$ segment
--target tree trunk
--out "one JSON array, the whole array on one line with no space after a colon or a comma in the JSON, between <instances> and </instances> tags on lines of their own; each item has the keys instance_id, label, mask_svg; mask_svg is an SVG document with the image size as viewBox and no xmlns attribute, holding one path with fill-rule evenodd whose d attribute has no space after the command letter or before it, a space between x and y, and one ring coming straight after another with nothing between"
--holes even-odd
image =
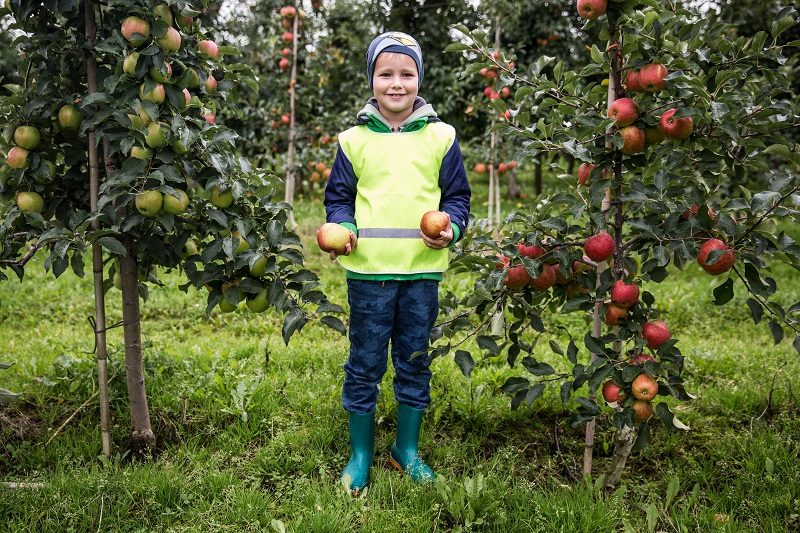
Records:
<instances>
[{"instance_id":1,"label":"tree trunk","mask_svg":"<svg viewBox=\"0 0 800 533\"><path fill-rule=\"evenodd\" d=\"M285 190L285 202L293 206L295 196L296 186L296 178L294 170L294 158L296 133L295 106L295 90L297 71L297 61L298 35L299 23L298 23L300 7L297 0L294 3L296 10L296 14L293 18L292 64L291 69L289 89L290 107L290 118L287 157L287 166ZM294 211L290 209L287 223L289 228L295 229L297 225L294 215Z\"/></svg>"},{"instance_id":2,"label":"tree trunk","mask_svg":"<svg viewBox=\"0 0 800 533\"><path fill-rule=\"evenodd\" d=\"M518 182L516 178L516 170L508 170L507 189L507 193L508 197L512 199L516 199L520 198L521 191Z\"/></svg>"},{"instance_id":3,"label":"tree trunk","mask_svg":"<svg viewBox=\"0 0 800 533\"><path fill-rule=\"evenodd\" d=\"M95 304L95 341L97 353L100 417L100 426L103 454L107 459L111 459L110 410L109 404L106 329L103 278L103 262L101 245L94 243L92 247L92 258ZM86 0L84 8L85 12L85 33L89 44L86 60L88 91L90 95L97 91L97 66L94 48L96 43L96 30L93 0ZM90 203L92 213L97 211L99 191L99 158L94 136L94 129L89 129L88 136L90 191ZM92 227L96 230L100 230L100 221L96 217L92 222Z\"/></svg>"},{"instance_id":4,"label":"tree trunk","mask_svg":"<svg viewBox=\"0 0 800 533\"><path fill-rule=\"evenodd\" d=\"M151 427L145 384L142 354L138 287L137 262L137 248L131 236L124 233L122 240L128 254L121 257L120 261L122 284L122 293L125 351L127 385L130 407L132 429L130 439L130 448L135 451L144 451L155 446L156 439Z\"/></svg>"}]
</instances>

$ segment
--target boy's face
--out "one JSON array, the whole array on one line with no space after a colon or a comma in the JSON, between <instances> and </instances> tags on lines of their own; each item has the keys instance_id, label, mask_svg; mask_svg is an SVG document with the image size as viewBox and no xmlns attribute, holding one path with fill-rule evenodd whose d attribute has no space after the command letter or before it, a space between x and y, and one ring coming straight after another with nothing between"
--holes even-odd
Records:
<instances>
[{"instance_id":1,"label":"boy's face","mask_svg":"<svg viewBox=\"0 0 800 533\"><path fill-rule=\"evenodd\" d=\"M414 102L418 92L418 74L416 64L410 56L399 53L381 53L377 58L373 75L373 91L382 112L388 118L402 119L411 114Z\"/></svg>"}]
</instances>

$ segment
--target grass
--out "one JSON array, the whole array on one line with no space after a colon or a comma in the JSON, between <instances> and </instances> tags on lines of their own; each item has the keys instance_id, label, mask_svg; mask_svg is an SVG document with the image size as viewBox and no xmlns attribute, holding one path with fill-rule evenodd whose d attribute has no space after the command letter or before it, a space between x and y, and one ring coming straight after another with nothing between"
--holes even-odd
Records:
<instances>
[{"instance_id":1,"label":"grass","mask_svg":"<svg viewBox=\"0 0 800 533\"><path fill-rule=\"evenodd\" d=\"M450 358L434 361L433 402L422 431L422 453L443 479L434 486L418 487L392 470L388 464L395 410L388 371L379 402L376 463L368 492L358 499L343 494L336 480L348 457L346 420L339 397L348 341L330 330L310 323L287 347L280 340L280 318L273 314L204 315L205 292L180 292L176 273L164 274L165 288L153 288L142 310L147 382L152 422L160 441L157 453L146 461L131 461L123 454L128 425L121 329L109 331L115 457L109 462L100 459L93 338L86 318L92 314L91 282L66 274L56 281L34 262L22 283L13 280L0 284L0 359L16 365L0 373L0 385L24 393L23 401L0 411L0 481L42 483L41 489L0 489L0 520L8 531L331 531L587 531L797 531L800 527L800 408L798 404L800 360L787 342L774 347L767 328L751 324L742 293L724 308L711 305L711 289L718 282L691 266L660 285L649 284L687 357L686 380L697 400L676 406L677 414L693 430L679 434L656 428L650 447L630 457L622 488L609 495L579 477L584 433L569 426L570 406L563 407L554 388L531 406L512 411L498 386L517 371L495 360L480 359L470 380L463 377ZM319 197L300 200L296 208L310 268L320 273L323 286L334 301L346 302L342 273L312 246L313 230L324 218ZM595 473L602 473L614 445L606 419L598 425ZM786 293L784 303L800 299L796 274L779 268L773 273ZM551 318L574 333L586 326L577 314ZM108 296L109 324L122 319L118 291ZM468 281L450 278L447 286L469 291ZM54 431L77 410L75 418L46 446ZM485 185L476 183L476 197L485 197ZM564 366L559 358L542 355L544 361ZM486 209L476 200L476 214Z\"/></svg>"}]
</instances>

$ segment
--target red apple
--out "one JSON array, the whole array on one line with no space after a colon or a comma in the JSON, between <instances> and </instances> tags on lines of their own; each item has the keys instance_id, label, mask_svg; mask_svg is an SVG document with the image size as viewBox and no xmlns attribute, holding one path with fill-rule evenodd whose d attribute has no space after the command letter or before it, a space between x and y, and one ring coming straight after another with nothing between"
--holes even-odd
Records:
<instances>
[{"instance_id":1,"label":"red apple","mask_svg":"<svg viewBox=\"0 0 800 533\"><path fill-rule=\"evenodd\" d=\"M602 231L589 237L585 242L584 249L587 256L592 260L596 262L601 262L605 261L611 257L615 250L615 243L613 238L606 231Z\"/></svg>"},{"instance_id":2,"label":"red apple","mask_svg":"<svg viewBox=\"0 0 800 533\"><path fill-rule=\"evenodd\" d=\"M640 152L644 149L646 140L644 130L632 125L621 128L619 132L623 140L623 146L621 150L625 155L631 155Z\"/></svg>"},{"instance_id":3,"label":"red apple","mask_svg":"<svg viewBox=\"0 0 800 533\"><path fill-rule=\"evenodd\" d=\"M284 57L279 60L279 69L282 70L286 70L289 68L290 64L289 60Z\"/></svg>"},{"instance_id":4,"label":"red apple","mask_svg":"<svg viewBox=\"0 0 800 533\"><path fill-rule=\"evenodd\" d=\"M591 163L582 163L578 169L578 183L581 185L587 185L589 181L591 173L598 165Z\"/></svg>"},{"instance_id":5,"label":"red apple","mask_svg":"<svg viewBox=\"0 0 800 533\"><path fill-rule=\"evenodd\" d=\"M420 229L425 235L432 239L437 239L441 238L440 233L447 230L450 226L450 219L448 213L433 210L425 213L423 215L420 222Z\"/></svg>"},{"instance_id":6,"label":"red apple","mask_svg":"<svg viewBox=\"0 0 800 533\"><path fill-rule=\"evenodd\" d=\"M697 204L693 203L689 208L685 209L682 215L683 219L688 221L691 217L697 217L699 211L699 207ZM707 207L707 213L710 219L714 219L716 215L714 211L709 207Z\"/></svg>"},{"instance_id":7,"label":"red apple","mask_svg":"<svg viewBox=\"0 0 800 533\"><path fill-rule=\"evenodd\" d=\"M652 350L656 350L665 342L671 338L671 333L666 323L660 320L656 320L645 323L642 328L642 336L647 342L647 346Z\"/></svg>"},{"instance_id":8,"label":"red apple","mask_svg":"<svg viewBox=\"0 0 800 533\"><path fill-rule=\"evenodd\" d=\"M478 174L483 174L487 171L486 164L484 163L476 163L474 167L474 171Z\"/></svg>"},{"instance_id":9,"label":"red apple","mask_svg":"<svg viewBox=\"0 0 800 533\"><path fill-rule=\"evenodd\" d=\"M607 0L577 0L577 11L582 18L593 20L605 14L607 9Z\"/></svg>"},{"instance_id":10,"label":"red apple","mask_svg":"<svg viewBox=\"0 0 800 533\"><path fill-rule=\"evenodd\" d=\"M627 361L629 365L636 366L642 366L645 362L650 361L655 361L654 357L649 354L641 353L631 358Z\"/></svg>"},{"instance_id":11,"label":"red apple","mask_svg":"<svg viewBox=\"0 0 800 533\"><path fill-rule=\"evenodd\" d=\"M282 17L291 18L295 16L296 12L296 8L293 6L285 6L280 8L280 14Z\"/></svg>"},{"instance_id":12,"label":"red apple","mask_svg":"<svg viewBox=\"0 0 800 533\"><path fill-rule=\"evenodd\" d=\"M281 51L281 55L284 57L288 57L292 54L292 50L289 48L283 48Z\"/></svg>"},{"instance_id":13,"label":"red apple","mask_svg":"<svg viewBox=\"0 0 800 533\"><path fill-rule=\"evenodd\" d=\"M634 284L627 284L622 280L617 280L613 285L610 292L612 302L621 307L629 308L635 305L638 301L640 290L638 286Z\"/></svg>"},{"instance_id":14,"label":"red apple","mask_svg":"<svg viewBox=\"0 0 800 533\"><path fill-rule=\"evenodd\" d=\"M607 380L609 381L605 382L602 388L602 394L605 400L610 403L620 402L624 400L627 396L626 392L621 386L617 384L612 380Z\"/></svg>"},{"instance_id":15,"label":"red apple","mask_svg":"<svg viewBox=\"0 0 800 533\"><path fill-rule=\"evenodd\" d=\"M610 326L614 326L618 325L620 320L627 319L628 315L628 311L626 308L612 304L609 304L606 309L605 319L604 320L606 324Z\"/></svg>"},{"instance_id":16,"label":"red apple","mask_svg":"<svg viewBox=\"0 0 800 533\"><path fill-rule=\"evenodd\" d=\"M540 273L537 277L531 278L529 285L534 289L538 291L546 291L554 285L556 281L556 270L553 265L543 264Z\"/></svg>"},{"instance_id":17,"label":"red apple","mask_svg":"<svg viewBox=\"0 0 800 533\"><path fill-rule=\"evenodd\" d=\"M121 27L121 32L124 38L134 46L137 47L143 44L150 36L150 30L149 23L139 17L129 16L123 20Z\"/></svg>"},{"instance_id":18,"label":"red apple","mask_svg":"<svg viewBox=\"0 0 800 533\"><path fill-rule=\"evenodd\" d=\"M636 422L641 423L646 422L653 416L654 412L651 402L644 400L634 400L631 405L631 407L635 413L634 418Z\"/></svg>"},{"instance_id":19,"label":"red apple","mask_svg":"<svg viewBox=\"0 0 800 533\"><path fill-rule=\"evenodd\" d=\"M197 47L201 55L214 60L218 59L219 55L219 50L218 46L214 41L210 40L202 40L198 42Z\"/></svg>"},{"instance_id":20,"label":"red apple","mask_svg":"<svg viewBox=\"0 0 800 533\"><path fill-rule=\"evenodd\" d=\"M517 265L506 270L506 275L504 283L509 289L520 289L529 283L531 278L526 269L521 265Z\"/></svg>"},{"instance_id":21,"label":"red apple","mask_svg":"<svg viewBox=\"0 0 800 533\"><path fill-rule=\"evenodd\" d=\"M508 257L504 255L500 255L496 257L497 261L496 260L495 265L496 269L502 269L500 270L506 269L510 265L511 259Z\"/></svg>"},{"instance_id":22,"label":"red apple","mask_svg":"<svg viewBox=\"0 0 800 533\"><path fill-rule=\"evenodd\" d=\"M658 92L664 89L667 84L666 78L668 74L668 69L662 64L656 63L646 65L639 70L639 83L644 91L652 93Z\"/></svg>"},{"instance_id":23,"label":"red apple","mask_svg":"<svg viewBox=\"0 0 800 533\"><path fill-rule=\"evenodd\" d=\"M176 52L180 49L181 43L181 37L179 32L174 27L168 27L164 36L156 39L157 44L165 53Z\"/></svg>"},{"instance_id":24,"label":"red apple","mask_svg":"<svg viewBox=\"0 0 800 533\"><path fill-rule=\"evenodd\" d=\"M546 252L541 246L535 245L528 245L524 243L518 243L517 248L520 256L528 258L535 259L542 256Z\"/></svg>"},{"instance_id":25,"label":"red apple","mask_svg":"<svg viewBox=\"0 0 800 533\"><path fill-rule=\"evenodd\" d=\"M280 118L280 122L285 125L288 125L290 122L290 116L287 114L282 114Z\"/></svg>"},{"instance_id":26,"label":"red apple","mask_svg":"<svg viewBox=\"0 0 800 533\"><path fill-rule=\"evenodd\" d=\"M658 127L649 127L645 129L645 139L646 145L650 145L657 144L663 141L665 137L664 135Z\"/></svg>"},{"instance_id":27,"label":"red apple","mask_svg":"<svg viewBox=\"0 0 800 533\"><path fill-rule=\"evenodd\" d=\"M283 41L288 43L293 42L294 38L294 34L291 32L284 32L281 37Z\"/></svg>"},{"instance_id":28,"label":"red apple","mask_svg":"<svg viewBox=\"0 0 800 533\"><path fill-rule=\"evenodd\" d=\"M673 118L678 109L670 109L661 116L659 124L659 130L667 137L676 140L683 140L689 137L693 130L693 120L691 117Z\"/></svg>"},{"instance_id":29,"label":"red apple","mask_svg":"<svg viewBox=\"0 0 800 533\"><path fill-rule=\"evenodd\" d=\"M216 117L214 113L210 111L207 111L202 115L206 123L210 124L211 125L215 125L216 123Z\"/></svg>"},{"instance_id":30,"label":"red apple","mask_svg":"<svg viewBox=\"0 0 800 533\"><path fill-rule=\"evenodd\" d=\"M608 109L608 115L614 122L617 127L621 127L628 126L638 119L638 109L636 104L631 98L619 98L612 103Z\"/></svg>"},{"instance_id":31,"label":"red apple","mask_svg":"<svg viewBox=\"0 0 800 533\"><path fill-rule=\"evenodd\" d=\"M730 270L735 262L735 252L725 243L718 239L708 239L700 248L697 257L697 262L705 271L714 276L722 274ZM708 263L709 256L713 250L719 250L723 252L714 263Z\"/></svg>"},{"instance_id":32,"label":"red apple","mask_svg":"<svg viewBox=\"0 0 800 533\"><path fill-rule=\"evenodd\" d=\"M18 146L13 146L8 152L6 158L6 163L10 169L23 169L28 167L28 157L29 151Z\"/></svg>"},{"instance_id":33,"label":"red apple","mask_svg":"<svg viewBox=\"0 0 800 533\"><path fill-rule=\"evenodd\" d=\"M658 384L655 378L647 374L641 374L635 378L631 386L633 396L637 399L651 401L658 393Z\"/></svg>"},{"instance_id":34,"label":"red apple","mask_svg":"<svg viewBox=\"0 0 800 533\"><path fill-rule=\"evenodd\" d=\"M217 91L218 82L213 75L209 74L205 82L205 88L207 93L213 93Z\"/></svg>"},{"instance_id":35,"label":"red apple","mask_svg":"<svg viewBox=\"0 0 800 533\"><path fill-rule=\"evenodd\" d=\"M323 251L328 252L332 251L339 255L346 253L346 247L350 242L350 230L339 224L333 223L325 223L316 231L317 242L319 246Z\"/></svg>"},{"instance_id":36,"label":"red apple","mask_svg":"<svg viewBox=\"0 0 800 533\"><path fill-rule=\"evenodd\" d=\"M637 92L642 91L642 87L640 83L639 75L639 71L635 70L630 70L626 75L624 84L628 92Z\"/></svg>"}]
</instances>

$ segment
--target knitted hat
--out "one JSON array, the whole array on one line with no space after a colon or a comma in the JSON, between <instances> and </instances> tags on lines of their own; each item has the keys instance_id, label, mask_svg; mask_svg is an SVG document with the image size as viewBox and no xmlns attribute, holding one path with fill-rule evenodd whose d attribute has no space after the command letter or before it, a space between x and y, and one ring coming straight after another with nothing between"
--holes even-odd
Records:
<instances>
[{"instance_id":1,"label":"knitted hat","mask_svg":"<svg viewBox=\"0 0 800 533\"><path fill-rule=\"evenodd\" d=\"M380 35L373 40L368 48L366 56L368 81L371 90L373 88L373 84L372 80L376 61L379 54L383 52L394 52L404 54L410 56L415 62L418 72L418 82L421 87L424 72L422 51L417 41L409 35L401 32L387 32Z\"/></svg>"}]
</instances>

